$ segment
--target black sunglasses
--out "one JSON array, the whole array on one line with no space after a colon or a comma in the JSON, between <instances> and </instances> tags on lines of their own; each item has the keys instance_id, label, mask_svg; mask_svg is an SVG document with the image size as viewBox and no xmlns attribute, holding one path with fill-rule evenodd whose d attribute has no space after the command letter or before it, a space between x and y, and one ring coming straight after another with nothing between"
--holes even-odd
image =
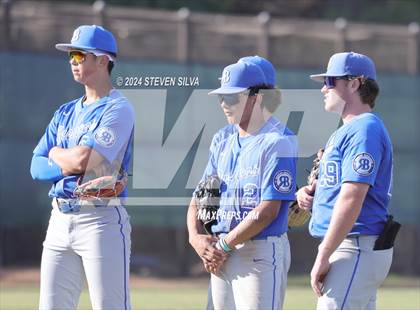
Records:
<instances>
[{"instance_id":1,"label":"black sunglasses","mask_svg":"<svg viewBox=\"0 0 420 310\"><path fill-rule=\"evenodd\" d=\"M361 83L363 84L366 79L364 76L358 76L346 75L348 76L330 77L328 76L324 77L324 85L329 89L334 88L336 85L336 80L348 80L348 81L356 79L360 79Z\"/></svg>"},{"instance_id":2,"label":"black sunglasses","mask_svg":"<svg viewBox=\"0 0 420 310\"><path fill-rule=\"evenodd\" d=\"M221 104L224 102L226 105L231 106L235 105L240 102L240 95L243 94L248 96L249 97L254 96L257 94L258 94L259 89L250 88L246 91L241 93L231 94L218 94L219 102Z\"/></svg>"},{"instance_id":3,"label":"black sunglasses","mask_svg":"<svg viewBox=\"0 0 420 310\"><path fill-rule=\"evenodd\" d=\"M235 105L240 102L239 94L220 94L218 95L219 101L220 105L221 104L224 102L226 105L231 106Z\"/></svg>"}]
</instances>

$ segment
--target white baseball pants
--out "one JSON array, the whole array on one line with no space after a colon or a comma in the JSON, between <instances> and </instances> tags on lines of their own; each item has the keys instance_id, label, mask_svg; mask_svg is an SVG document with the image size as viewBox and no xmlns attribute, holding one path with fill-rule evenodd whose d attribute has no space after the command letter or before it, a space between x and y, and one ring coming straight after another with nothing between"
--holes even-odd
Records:
<instances>
[{"instance_id":1,"label":"white baseball pants","mask_svg":"<svg viewBox=\"0 0 420 310\"><path fill-rule=\"evenodd\" d=\"M376 298L377 290L385 279L389 271L392 261L393 249L373 251L373 246L378 236L360 236L345 239L330 258L331 267L325 279L323 291L324 295L318 299L317 310L330 310L334 309L347 310L372 310L376 309Z\"/></svg>"},{"instance_id":2,"label":"white baseball pants","mask_svg":"<svg viewBox=\"0 0 420 310\"><path fill-rule=\"evenodd\" d=\"M110 206L108 207L83 207L78 213L61 213L55 206L52 210L46 237L43 246L41 269L40 301L39 310L69 310L77 308L80 294L86 278L88 286L93 309L114 310L130 309L129 284L129 269L131 242L131 228L128 214L123 206Z\"/></svg>"},{"instance_id":3,"label":"white baseball pants","mask_svg":"<svg viewBox=\"0 0 420 310\"><path fill-rule=\"evenodd\" d=\"M265 240L251 240L244 243L242 247L233 251L221 270L221 276L216 276L211 273L211 294L213 306L215 310L248 310L262 310L271 309L275 310L282 309L283 305L287 280L287 275L290 265L290 248L288 239L286 233L279 237L269 237Z\"/></svg>"}]
</instances>

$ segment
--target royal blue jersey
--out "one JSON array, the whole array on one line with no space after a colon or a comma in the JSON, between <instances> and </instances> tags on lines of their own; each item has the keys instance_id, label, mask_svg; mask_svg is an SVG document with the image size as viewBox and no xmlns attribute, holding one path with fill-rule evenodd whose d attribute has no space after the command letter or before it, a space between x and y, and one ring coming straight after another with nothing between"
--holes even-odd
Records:
<instances>
[{"instance_id":1,"label":"royal blue jersey","mask_svg":"<svg viewBox=\"0 0 420 310\"><path fill-rule=\"evenodd\" d=\"M341 187L344 182L356 182L365 183L370 185L359 216L349 235L379 235L382 231L387 218L388 212L387 208L391 197L392 183L393 154L391 141L388 133L381 119L373 113L364 113L353 118L350 122L345 124L332 135L327 143L320 165L319 175L312 210L312 216L309 227L311 235L318 237L324 237L330 223L333 209L339 195Z\"/></svg>"},{"instance_id":2,"label":"royal blue jersey","mask_svg":"<svg viewBox=\"0 0 420 310\"><path fill-rule=\"evenodd\" d=\"M217 223L212 226L212 233L227 233L239 224L247 215L251 211L264 200L278 200L282 201L280 210L277 218L254 238L261 239L270 236L279 236L287 231L287 216L289 202L294 200L294 195L296 184L297 141L295 135L275 118L271 117L257 133L244 137L240 137L236 126L232 125L226 126L215 135L210 150L210 157L202 180L211 175L217 175L222 181L220 207L217 213Z\"/></svg>"},{"instance_id":3,"label":"royal blue jersey","mask_svg":"<svg viewBox=\"0 0 420 310\"><path fill-rule=\"evenodd\" d=\"M112 89L108 96L104 97L97 101L88 105L83 104L84 97L74 100L63 105L56 111L43 136L34 150L34 155L44 157L48 157L49 152L52 147L57 146L63 148L69 148L80 145L84 145L90 147L100 154L105 158L105 164L119 169L120 165L126 171L128 171L131 153L134 125L134 111L131 105L119 91ZM72 198L75 186L80 175L69 175L55 180L49 192L49 197ZM127 197L127 188L120 196Z\"/></svg>"}]
</instances>

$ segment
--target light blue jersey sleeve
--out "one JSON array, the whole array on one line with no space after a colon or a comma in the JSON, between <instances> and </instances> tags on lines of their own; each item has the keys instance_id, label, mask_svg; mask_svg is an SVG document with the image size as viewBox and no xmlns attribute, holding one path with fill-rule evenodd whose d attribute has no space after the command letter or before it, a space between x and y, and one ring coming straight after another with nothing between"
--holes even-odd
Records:
<instances>
[{"instance_id":1,"label":"light blue jersey sleeve","mask_svg":"<svg viewBox=\"0 0 420 310\"><path fill-rule=\"evenodd\" d=\"M209 158L208 162L200 182L205 180L208 176L217 175L217 170L215 157L216 155L214 151L210 151Z\"/></svg>"},{"instance_id":2,"label":"light blue jersey sleeve","mask_svg":"<svg viewBox=\"0 0 420 310\"><path fill-rule=\"evenodd\" d=\"M217 174L217 170L215 156L217 155L219 147L220 140L221 134L220 136L221 131L219 131L213 136L211 144L209 150L209 155L207 164L203 174L193 193L194 197L197 190L198 184L204 181L207 177L212 175L216 176Z\"/></svg>"},{"instance_id":3,"label":"light blue jersey sleeve","mask_svg":"<svg viewBox=\"0 0 420 310\"><path fill-rule=\"evenodd\" d=\"M110 163L112 163L116 160L121 161L130 140L134 126L134 111L131 105L126 101L126 102L113 104L104 114L95 130L89 132L82 137L78 145L84 145L92 148L100 154Z\"/></svg>"},{"instance_id":4,"label":"light blue jersey sleeve","mask_svg":"<svg viewBox=\"0 0 420 310\"><path fill-rule=\"evenodd\" d=\"M34 154L32 159L31 164L30 172L33 179L36 180L55 182L61 179L63 176L61 168L52 160L47 157L39 155Z\"/></svg>"},{"instance_id":5,"label":"light blue jersey sleeve","mask_svg":"<svg viewBox=\"0 0 420 310\"><path fill-rule=\"evenodd\" d=\"M354 134L350 135L347 141L345 141L345 147L343 151L342 164L342 182L355 182L366 183L372 186L374 185L375 181L382 158L382 154L384 149L383 140L381 137L383 133L378 125L373 123L368 123L361 126L354 131Z\"/></svg>"},{"instance_id":6,"label":"light blue jersey sleeve","mask_svg":"<svg viewBox=\"0 0 420 310\"><path fill-rule=\"evenodd\" d=\"M284 137L271 144L264 154L263 159L264 163L262 169L263 173L262 177L261 196L261 200L274 200L291 201L295 199L294 195L296 187L296 173L297 151L297 147L293 140ZM286 157L285 154L291 155Z\"/></svg>"},{"instance_id":7,"label":"light blue jersey sleeve","mask_svg":"<svg viewBox=\"0 0 420 310\"><path fill-rule=\"evenodd\" d=\"M221 132L219 131L213 136L209 149L209 159L215 151L217 147L217 146L220 142L221 138Z\"/></svg>"},{"instance_id":8,"label":"light blue jersey sleeve","mask_svg":"<svg viewBox=\"0 0 420 310\"><path fill-rule=\"evenodd\" d=\"M218 131L213 137L212 140L209 150L209 156L207 164L204 172L202 177L200 181L201 182L206 179L206 177L213 175L217 175L216 157L218 156L219 151L220 147L220 143L224 140L228 138L228 136L232 134L234 130L232 125L230 125L230 127L227 126Z\"/></svg>"},{"instance_id":9,"label":"light blue jersey sleeve","mask_svg":"<svg viewBox=\"0 0 420 310\"><path fill-rule=\"evenodd\" d=\"M56 138L58 125L58 120L59 110L57 110L54 115L52 119L47 127L45 132L33 152L33 156L30 169L31 175L33 179L38 180L48 181L55 182L63 177L61 169L55 162L48 158L48 155L51 148L56 145Z\"/></svg>"}]
</instances>

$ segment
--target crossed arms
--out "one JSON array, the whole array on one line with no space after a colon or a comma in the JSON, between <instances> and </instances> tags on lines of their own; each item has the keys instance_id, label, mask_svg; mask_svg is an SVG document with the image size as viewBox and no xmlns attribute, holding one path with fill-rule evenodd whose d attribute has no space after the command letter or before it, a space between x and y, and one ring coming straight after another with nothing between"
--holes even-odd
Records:
<instances>
[{"instance_id":1,"label":"crossed arms","mask_svg":"<svg viewBox=\"0 0 420 310\"><path fill-rule=\"evenodd\" d=\"M64 176L80 174L97 166L104 160L104 157L90 147L84 146L76 146L68 149L55 146L48 152L48 157L40 154L34 154L31 163L31 174L33 179L56 182Z\"/></svg>"}]
</instances>

